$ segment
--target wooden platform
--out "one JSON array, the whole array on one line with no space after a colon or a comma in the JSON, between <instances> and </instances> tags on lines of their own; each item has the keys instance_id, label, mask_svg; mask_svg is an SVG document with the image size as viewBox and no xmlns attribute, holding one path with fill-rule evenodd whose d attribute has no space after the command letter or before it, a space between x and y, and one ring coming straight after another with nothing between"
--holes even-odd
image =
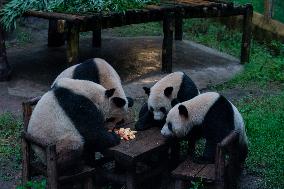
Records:
<instances>
[{"instance_id":1,"label":"wooden platform","mask_svg":"<svg viewBox=\"0 0 284 189\"><path fill-rule=\"evenodd\" d=\"M164 36L162 48L162 71L168 73L172 72L172 59L173 39L182 40L182 20L186 18L198 18L221 17L242 15L244 16L243 29L243 34L241 50L241 62L244 63L249 61L249 55L251 32L251 21L253 9L251 5L241 6L236 6L231 3L221 1L205 0L179 0L175 1L164 1L157 5L149 5L143 9L132 9L123 13L117 12L104 12L85 15L86 14L77 15L51 12L31 11L27 12L23 15L41 18L50 19L49 38L49 46L59 46L64 44L64 40L59 40L60 36L64 38L64 35L58 35L58 33L67 33L67 61L71 64L77 64L79 52L79 32L93 31L93 47L100 47L101 43L101 29L108 28L117 27L126 25L144 23L158 21L163 21L163 28ZM59 20L64 20L64 22L57 22Z\"/></svg>"}]
</instances>

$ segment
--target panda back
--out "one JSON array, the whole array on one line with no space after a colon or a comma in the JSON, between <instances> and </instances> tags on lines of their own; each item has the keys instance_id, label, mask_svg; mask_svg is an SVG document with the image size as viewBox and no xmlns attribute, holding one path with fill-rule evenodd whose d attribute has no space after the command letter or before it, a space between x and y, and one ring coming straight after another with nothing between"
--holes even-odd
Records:
<instances>
[{"instance_id":1,"label":"panda back","mask_svg":"<svg viewBox=\"0 0 284 189\"><path fill-rule=\"evenodd\" d=\"M199 94L199 89L198 91L197 87L193 81L184 73L183 74L183 75L179 90L178 91L177 97L179 101L179 102L183 102L189 100L193 98Z\"/></svg>"},{"instance_id":2,"label":"panda back","mask_svg":"<svg viewBox=\"0 0 284 189\"><path fill-rule=\"evenodd\" d=\"M59 87L54 90L54 93L59 105L62 109L67 117L71 120L73 124L76 129L84 139L87 143L89 141L93 141L97 138L97 134L99 130L103 128L104 121L104 117L102 111L90 100L82 95L76 94L69 90L61 87Z\"/></svg>"},{"instance_id":3,"label":"panda back","mask_svg":"<svg viewBox=\"0 0 284 189\"><path fill-rule=\"evenodd\" d=\"M97 65L95 61L95 59L89 59L77 65L74 70L72 78L74 79L85 80L91 81L96 83L99 84L100 84L100 80L99 71Z\"/></svg>"}]
</instances>

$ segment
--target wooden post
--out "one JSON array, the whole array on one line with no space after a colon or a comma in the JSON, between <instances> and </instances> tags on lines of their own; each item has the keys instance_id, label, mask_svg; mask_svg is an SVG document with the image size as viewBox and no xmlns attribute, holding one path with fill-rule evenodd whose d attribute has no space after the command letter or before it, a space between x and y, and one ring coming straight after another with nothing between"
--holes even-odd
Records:
<instances>
[{"instance_id":1,"label":"wooden post","mask_svg":"<svg viewBox=\"0 0 284 189\"><path fill-rule=\"evenodd\" d=\"M67 60L68 64L76 64L78 62L79 46L79 25L75 23L70 23L69 25L68 23L68 27L67 44Z\"/></svg>"},{"instance_id":2,"label":"wooden post","mask_svg":"<svg viewBox=\"0 0 284 189\"><path fill-rule=\"evenodd\" d=\"M126 185L127 189L135 189L136 187L136 166L135 164L133 165L127 170L126 177Z\"/></svg>"},{"instance_id":3,"label":"wooden post","mask_svg":"<svg viewBox=\"0 0 284 189\"><path fill-rule=\"evenodd\" d=\"M84 189L93 189L93 181L91 176L89 176L85 179L84 184Z\"/></svg>"},{"instance_id":4,"label":"wooden post","mask_svg":"<svg viewBox=\"0 0 284 189\"><path fill-rule=\"evenodd\" d=\"M175 40L182 40L183 36L183 19L181 15L179 14L178 13L175 17Z\"/></svg>"},{"instance_id":5,"label":"wooden post","mask_svg":"<svg viewBox=\"0 0 284 189\"><path fill-rule=\"evenodd\" d=\"M272 18L273 14L273 5L274 1L272 0L264 0L264 16L267 21L268 21Z\"/></svg>"},{"instance_id":6,"label":"wooden post","mask_svg":"<svg viewBox=\"0 0 284 189\"><path fill-rule=\"evenodd\" d=\"M4 32L2 27L0 24L0 81L6 81L10 79L11 74L12 70L9 64L7 59L5 43Z\"/></svg>"},{"instance_id":7,"label":"wooden post","mask_svg":"<svg viewBox=\"0 0 284 189\"><path fill-rule=\"evenodd\" d=\"M241 49L241 63L243 64L247 62L247 63L249 62L250 48L252 33L252 22L253 12L253 8L251 4L247 4L249 5L246 5L244 14L243 23L243 31Z\"/></svg>"},{"instance_id":8,"label":"wooden post","mask_svg":"<svg viewBox=\"0 0 284 189\"><path fill-rule=\"evenodd\" d=\"M101 47L101 28L99 28L94 30L93 30L92 45L92 46L97 48Z\"/></svg>"},{"instance_id":9,"label":"wooden post","mask_svg":"<svg viewBox=\"0 0 284 189\"><path fill-rule=\"evenodd\" d=\"M173 40L173 36L174 18L174 13L172 12L168 13L165 13L163 23L163 29L164 35L162 51L162 72L169 73L173 72L172 71L172 58Z\"/></svg>"},{"instance_id":10,"label":"wooden post","mask_svg":"<svg viewBox=\"0 0 284 189\"><path fill-rule=\"evenodd\" d=\"M56 164L56 147L55 145L51 145L47 147L46 152L47 171L47 189L57 189L58 187L57 167Z\"/></svg>"},{"instance_id":11,"label":"wooden post","mask_svg":"<svg viewBox=\"0 0 284 189\"><path fill-rule=\"evenodd\" d=\"M65 33L63 32L59 32L57 28L64 27L64 22L58 20L52 19L49 20L48 38L48 46L51 47L59 47L65 44Z\"/></svg>"},{"instance_id":12,"label":"wooden post","mask_svg":"<svg viewBox=\"0 0 284 189\"><path fill-rule=\"evenodd\" d=\"M23 153L22 160L22 185L24 185L29 181L31 177L30 172L30 146L27 141L26 141L24 137L22 137L22 155Z\"/></svg>"}]
</instances>

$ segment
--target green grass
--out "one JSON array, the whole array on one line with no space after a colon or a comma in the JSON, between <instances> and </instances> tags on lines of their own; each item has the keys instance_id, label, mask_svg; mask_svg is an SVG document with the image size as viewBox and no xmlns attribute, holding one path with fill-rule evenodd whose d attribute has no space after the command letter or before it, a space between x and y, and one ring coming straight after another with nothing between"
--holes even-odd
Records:
<instances>
[{"instance_id":1,"label":"green grass","mask_svg":"<svg viewBox=\"0 0 284 189\"><path fill-rule=\"evenodd\" d=\"M264 97L254 98L248 97L238 103L237 104L245 120L249 141L249 155L247 161L248 170L253 174L264 178L263 188L279 188L279 189L284 187L284 171L283 167L284 163L284 110L284 91L282 94L274 96L268 97Z\"/></svg>"},{"instance_id":2,"label":"green grass","mask_svg":"<svg viewBox=\"0 0 284 189\"><path fill-rule=\"evenodd\" d=\"M1 169L0 173L0 177L5 180L9 179L8 180L13 178L13 174L11 174L11 172L15 173L19 169L21 160L20 145L20 134L22 129L22 125L20 121L19 121L15 118L9 113L5 113L1 115L0 116L0 169Z\"/></svg>"},{"instance_id":3,"label":"green grass","mask_svg":"<svg viewBox=\"0 0 284 189\"><path fill-rule=\"evenodd\" d=\"M282 22L284 22L284 1L282 0L274 0L274 13L273 18ZM263 14L264 10L264 1L262 0L229 0L230 2L239 3L237 4L242 4L251 3L253 6L255 11L256 11Z\"/></svg>"}]
</instances>

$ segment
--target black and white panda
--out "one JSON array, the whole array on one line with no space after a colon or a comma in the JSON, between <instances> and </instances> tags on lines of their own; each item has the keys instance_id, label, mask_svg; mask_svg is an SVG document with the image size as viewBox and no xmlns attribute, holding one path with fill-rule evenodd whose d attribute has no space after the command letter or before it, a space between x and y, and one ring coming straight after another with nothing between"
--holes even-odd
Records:
<instances>
[{"instance_id":1,"label":"black and white panda","mask_svg":"<svg viewBox=\"0 0 284 189\"><path fill-rule=\"evenodd\" d=\"M247 155L248 146L248 142L245 130L243 118L235 106L223 96L215 92L206 92L208 93L201 94L196 97L192 99L178 104L171 109L167 115L166 122L160 133L166 137L177 137L179 138L191 135L195 137L199 136L206 139L205 150L204 148L203 159L206 161L213 162L215 157L216 145L229 134L233 130L239 132L239 141L238 143L241 160L244 161Z\"/></svg>"},{"instance_id":2,"label":"black and white panda","mask_svg":"<svg viewBox=\"0 0 284 189\"><path fill-rule=\"evenodd\" d=\"M143 105L139 113L139 119L135 126L137 130L143 130L153 126L162 126L165 122L165 118L168 112L175 104L191 99L199 94L199 90L191 79L183 72L174 72L160 79L155 85L150 88L144 87L143 88L145 92L148 96L148 103Z\"/></svg>"},{"instance_id":3,"label":"black and white panda","mask_svg":"<svg viewBox=\"0 0 284 189\"><path fill-rule=\"evenodd\" d=\"M84 80L76 80L67 78L63 78L58 80L51 90L44 94L42 98L40 99L33 112L30 119L27 132L33 136L41 140L46 143L52 143L56 144L57 160L58 167L70 167L74 166L79 162L78 159L83 159L87 160L95 151L101 151L107 148L115 145L120 142L120 138L113 132L108 132L108 130L105 126L105 117L108 116L111 107L116 105L109 99L113 96L115 89L106 89L100 85L90 81ZM45 162L46 158L43 151L39 148L33 147L35 151L43 162Z\"/></svg>"},{"instance_id":4,"label":"black and white panda","mask_svg":"<svg viewBox=\"0 0 284 189\"><path fill-rule=\"evenodd\" d=\"M111 99L116 106L112 109L111 113L111 117L107 117L108 121L113 123L114 125L123 120L126 115L128 111L128 107L133 107L133 99L129 97L126 97L125 93L122 87L121 80L119 76L112 66L104 60L100 58L95 58L93 59L89 59L79 64L70 67L66 69L60 74L56 78L52 86L56 83L58 79L63 78L68 78L84 80L88 80L96 83L102 85L105 89L110 89L115 88L115 93Z\"/></svg>"}]
</instances>

